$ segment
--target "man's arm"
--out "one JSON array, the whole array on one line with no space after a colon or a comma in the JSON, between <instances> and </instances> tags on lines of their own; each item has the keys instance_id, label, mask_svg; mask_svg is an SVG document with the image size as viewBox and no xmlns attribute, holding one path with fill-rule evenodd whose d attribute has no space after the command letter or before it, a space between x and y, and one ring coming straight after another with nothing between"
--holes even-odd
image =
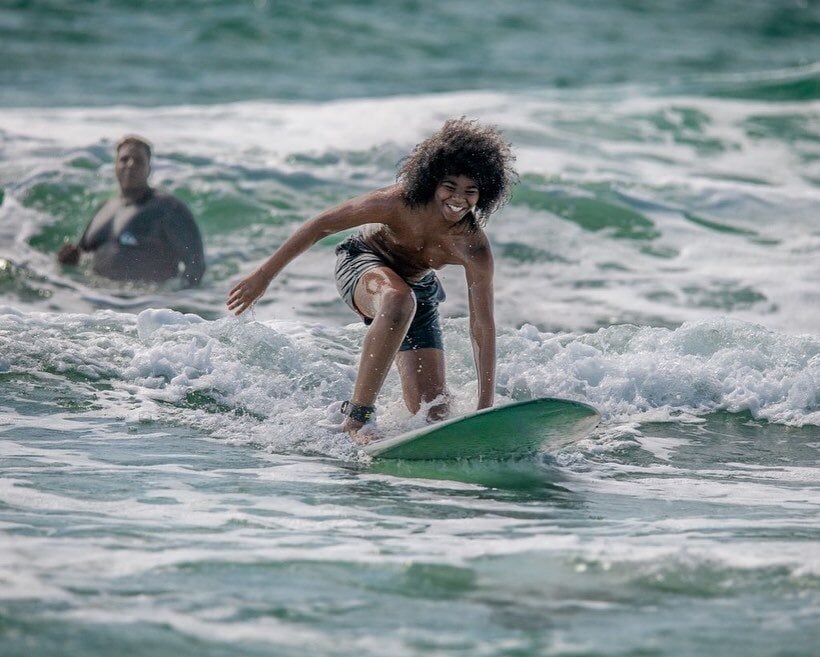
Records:
<instances>
[{"instance_id":1,"label":"man's arm","mask_svg":"<svg viewBox=\"0 0 820 657\"><path fill-rule=\"evenodd\" d=\"M81 251L78 245L73 243L65 243L59 250L56 257L59 263L65 265L75 266L79 263Z\"/></svg>"},{"instance_id":2,"label":"man's arm","mask_svg":"<svg viewBox=\"0 0 820 657\"><path fill-rule=\"evenodd\" d=\"M66 243L61 247L56 256L59 263L66 265L78 265L82 251L90 251L96 249L98 245L89 243L88 237L91 228L97 218L102 215L104 209L106 209L106 215L111 215L110 211L107 208L111 202L110 200L102 203L97 209L91 219L87 224L78 242L76 243Z\"/></svg>"},{"instance_id":3,"label":"man's arm","mask_svg":"<svg viewBox=\"0 0 820 657\"><path fill-rule=\"evenodd\" d=\"M494 265L490 245L484 237L481 243L471 251L465 263L465 272L467 280L468 292L470 333L477 375L478 389L477 410L493 406L495 386L496 354L496 334L494 316L493 281Z\"/></svg>"},{"instance_id":4,"label":"man's arm","mask_svg":"<svg viewBox=\"0 0 820 657\"><path fill-rule=\"evenodd\" d=\"M200 282L205 270L205 264L203 243L200 231L192 214L186 205L177 199L172 197L169 201L169 207L165 219L165 228L168 240L172 245L179 259L184 265L185 269L182 275L182 279L188 287L195 286Z\"/></svg>"}]
</instances>

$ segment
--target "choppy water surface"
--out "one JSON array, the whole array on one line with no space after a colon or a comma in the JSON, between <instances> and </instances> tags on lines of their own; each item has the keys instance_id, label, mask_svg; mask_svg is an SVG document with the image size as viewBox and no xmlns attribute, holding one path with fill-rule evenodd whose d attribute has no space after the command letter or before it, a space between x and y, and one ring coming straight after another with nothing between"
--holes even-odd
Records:
<instances>
[{"instance_id":1,"label":"choppy water surface","mask_svg":"<svg viewBox=\"0 0 820 657\"><path fill-rule=\"evenodd\" d=\"M818 9L816 3L550 3L332 3L65 3L55 0L0 8L0 348L0 655L743 655L814 656L820 643L820 303ZM436 479L373 466L337 431L339 401L350 396L363 329L338 298L331 279L335 235L294 262L247 318L228 318L222 306L228 287L267 256L303 220L329 205L393 180L397 161L447 117L463 115L499 124L515 147L522 184L488 228L496 259L499 403L548 395L581 400L600 408L603 424L585 440L565 448L549 447L533 462L432 469ZM114 284L54 263L53 252L77 235L114 186L111 146L126 131L146 134L156 145L152 180L188 202L204 231L208 272L199 289ZM472 408L475 386L462 275L445 268L444 326L449 381L459 413ZM380 422L392 433L419 425L404 409L393 373L380 400Z\"/></svg>"},{"instance_id":2,"label":"choppy water surface","mask_svg":"<svg viewBox=\"0 0 820 657\"><path fill-rule=\"evenodd\" d=\"M718 648L722 654L775 654L783 644L807 656L815 646L818 581L817 522L817 338L779 334L741 322L713 321L671 329L616 326L590 333L540 333L533 325L502 331L499 351L501 400L553 394L587 400L603 410L605 423L583 443L547 451L533 463L473 464L434 480L378 473L331 425L339 421L337 401L350 390L361 329L298 322L257 324L148 310L136 316L108 311L84 315L7 312L0 320L4 340L2 478L4 557L3 629L7 654L87 654L98 646L129 653L230 654L362 653L521 654L692 654ZM460 410L467 410L473 386L465 319L445 323L451 380ZM393 430L415 426L401 406L396 379L389 379L382 421Z\"/></svg>"}]
</instances>

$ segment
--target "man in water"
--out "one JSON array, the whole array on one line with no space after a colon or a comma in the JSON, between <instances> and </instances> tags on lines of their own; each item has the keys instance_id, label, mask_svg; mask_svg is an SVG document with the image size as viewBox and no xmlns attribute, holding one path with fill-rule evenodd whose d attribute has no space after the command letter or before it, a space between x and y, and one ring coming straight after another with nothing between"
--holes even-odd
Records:
<instances>
[{"instance_id":1,"label":"man in water","mask_svg":"<svg viewBox=\"0 0 820 657\"><path fill-rule=\"evenodd\" d=\"M150 169L151 145L144 139L135 135L127 135L117 144L115 155L115 171L120 190L119 194L109 199L90 221L78 243L64 245L57 255L59 263L76 266L83 252L90 252L93 257L92 266L95 273L113 280L157 282L179 278L185 286L194 286L200 282L205 269L203 246L200 232L190 211L183 202L168 193L153 189L148 184Z\"/></svg>"}]
</instances>

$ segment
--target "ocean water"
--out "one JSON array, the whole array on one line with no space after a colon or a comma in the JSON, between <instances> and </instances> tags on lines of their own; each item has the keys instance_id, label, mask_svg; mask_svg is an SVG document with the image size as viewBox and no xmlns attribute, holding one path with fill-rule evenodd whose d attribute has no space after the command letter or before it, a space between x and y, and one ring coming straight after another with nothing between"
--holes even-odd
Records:
<instances>
[{"instance_id":1,"label":"ocean water","mask_svg":"<svg viewBox=\"0 0 820 657\"><path fill-rule=\"evenodd\" d=\"M817 656L820 636L820 3L809 1L422 2L81 2L21 0L0 5L0 656L172 655L622 656ZM332 280L334 235L291 264L247 317L233 318L223 310L227 290L273 251L300 222L332 204L394 180L397 161L447 118L464 115L497 124L514 146L521 183L487 228L497 261L498 403L556 395L593 404L603 423L580 443L545 449L534 462L468 465L423 477L378 469L336 430L339 401L349 397L364 328L338 298ZM152 181L186 200L203 228L208 268L201 288L117 284L56 265L54 250L78 236L95 207L113 191L112 146L126 132L144 133L155 145ZM444 324L448 378L457 412L470 411L476 394L462 273L445 268ZM381 424L392 433L420 425L404 408L394 372L379 399Z\"/></svg>"}]
</instances>

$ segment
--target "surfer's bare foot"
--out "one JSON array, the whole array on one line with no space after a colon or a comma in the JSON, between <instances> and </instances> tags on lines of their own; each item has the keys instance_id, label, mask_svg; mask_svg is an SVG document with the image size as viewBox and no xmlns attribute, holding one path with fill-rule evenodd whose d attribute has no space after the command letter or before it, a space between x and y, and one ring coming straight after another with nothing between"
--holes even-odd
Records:
<instances>
[{"instance_id":1,"label":"surfer's bare foot","mask_svg":"<svg viewBox=\"0 0 820 657\"><path fill-rule=\"evenodd\" d=\"M348 417L342 425L342 429L348 434L353 442L358 445L365 445L375 440L378 440L384 437L375 424L371 422L364 424L355 421Z\"/></svg>"},{"instance_id":2,"label":"surfer's bare foot","mask_svg":"<svg viewBox=\"0 0 820 657\"><path fill-rule=\"evenodd\" d=\"M435 423L447 419L450 414L450 410L449 403L445 401L444 403L440 403L430 407L427 411L426 418L427 423Z\"/></svg>"},{"instance_id":3,"label":"surfer's bare foot","mask_svg":"<svg viewBox=\"0 0 820 657\"><path fill-rule=\"evenodd\" d=\"M346 416L342 425L342 430L348 434L353 442L359 445L363 445L383 437L372 420L375 412L375 407L370 405L362 405L356 404L350 401L343 402L340 410Z\"/></svg>"}]
</instances>

